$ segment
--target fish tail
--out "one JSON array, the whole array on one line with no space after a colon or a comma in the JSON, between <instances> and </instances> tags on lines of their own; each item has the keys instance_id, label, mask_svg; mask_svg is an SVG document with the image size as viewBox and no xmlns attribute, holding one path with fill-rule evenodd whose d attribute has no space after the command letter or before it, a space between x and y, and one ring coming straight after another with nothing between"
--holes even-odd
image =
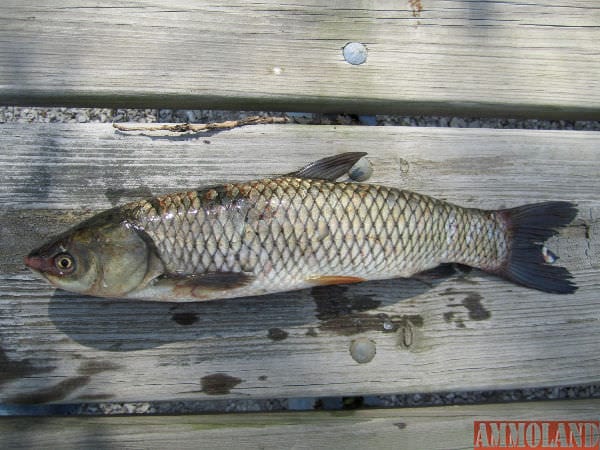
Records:
<instances>
[{"instance_id":1,"label":"fish tail","mask_svg":"<svg viewBox=\"0 0 600 450\"><path fill-rule=\"evenodd\" d=\"M498 274L518 284L545 292L563 294L573 293L577 288L572 280L573 276L566 268L549 264L554 257L546 253L543 245L546 240L558 233L558 229L569 224L577 216L577 209L574 203L559 201L553 201L526 205L514 208L499 211L500 215L504 217L508 226L509 246L507 258L498 270Z\"/></svg>"}]
</instances>

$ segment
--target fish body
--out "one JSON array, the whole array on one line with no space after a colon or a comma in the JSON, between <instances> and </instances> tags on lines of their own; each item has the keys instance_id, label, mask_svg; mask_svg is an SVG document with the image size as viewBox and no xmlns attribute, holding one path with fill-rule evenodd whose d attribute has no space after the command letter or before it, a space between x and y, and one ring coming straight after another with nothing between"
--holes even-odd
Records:
<instances>
[{"instance_id":1,"label":"fish body","mask_svg":"<svg viewBox=\"0 0 600 450\"><path fill-rule=\"evenodd\" d=\"M322 285L411 276L445 263L459 263L494 273L526 286L550 292L567 293L575 289L567 269L545 263L542 243L574 218L577 209L569 202L550 202L497 211L461 207L424 195L383 186L333 181L364 154L352 153L323 159L289 175L170 194L131 203L109 210L82 223L29 255L25 263L57 286L89 295L169 301L197 301L272 293Z\"/></svg>"}]
</instances>

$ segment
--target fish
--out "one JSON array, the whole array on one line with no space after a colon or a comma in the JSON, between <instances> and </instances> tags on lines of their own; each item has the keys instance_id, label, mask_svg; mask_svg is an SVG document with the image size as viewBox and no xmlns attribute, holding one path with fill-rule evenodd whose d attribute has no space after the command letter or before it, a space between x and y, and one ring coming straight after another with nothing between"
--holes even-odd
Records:
<instances>
[{"instance_id":1,"label":"fish","mask_svg":"<svg viewBox=\"0 0 600 450\"><path fill-rule=\"evenodd\" d=\"M181 302L261 295L326 285L354 283L370 280L411 277L445 264L458 264L479 269L525 287L556 294L572 294L577 288L572 275L566 268L551 263L544 242L577 217L577 205L567 201L552 201L496 210L466 208L425 195L381 185L338 181L367 152L348 152L324 158L286 175L172 193L127 203L102 212L82 222L29 253L24 259L25 265L58 288L76 293L99 297Z\"/></svg>"}]
</instances>

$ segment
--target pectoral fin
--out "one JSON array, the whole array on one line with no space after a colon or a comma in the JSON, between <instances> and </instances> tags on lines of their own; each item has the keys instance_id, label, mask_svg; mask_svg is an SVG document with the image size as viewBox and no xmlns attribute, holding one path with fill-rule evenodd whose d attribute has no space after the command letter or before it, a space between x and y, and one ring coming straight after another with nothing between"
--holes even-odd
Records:
<instances>
[{"instance_id":1,"label":"pectoral fin","mask_svg":"<svg viewBox=\"0 0 600 450\"><path fill-rule=\"evenodd\" d=\"M211 272L198 275L183 275L163 274L155 278L144 287L128 294L127 297L148 300L190 302L236 297L247 295L247 286L255 280L254 275L241 272Z\"/></svg>"},{"instance_id":2,"label":"pectoral fin","mask_svg":"<svg viewBox=\"0 0 600 450\"><path fill-rule=\"evenodd\" d=\"M250 274L242 272L211 272L202 274L179 277L179 276L172 277L177 285L210 290L217 290L219 291L239 288L245 286L254 280L254 276Z\"/></svg>"},{"instance_id":3,"label":"pectoral fin","mask_svg":"<svg viewBox=\"0 0 600 450\"><path fill-rule=\"evenodd\" d=\"M177 299L190 299L205 300L217 298L226 298L234 296L240 296L240 290L249 284L255 279L254 275L241 272L211 272L202 274L185 276L173 276L165 275L158 279L155 286L161 289L166 289L171 291L170 298Z\"/></svg>"}]
</instances>

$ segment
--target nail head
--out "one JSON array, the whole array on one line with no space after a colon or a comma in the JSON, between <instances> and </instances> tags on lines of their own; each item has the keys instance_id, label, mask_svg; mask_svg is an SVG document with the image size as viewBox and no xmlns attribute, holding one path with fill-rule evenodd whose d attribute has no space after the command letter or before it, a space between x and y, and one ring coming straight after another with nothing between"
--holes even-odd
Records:
<instances>
[{"instance_id":1,"label":"nail head","mask_svg":"<svg viewBox=\"0 0 600 450\"><path fill-rule=\"evenodd\" d=\"M363 338L359 338L351 342L350 348L350 352L353 359L357 362L361 364L367 363L371 361L374 357L376 353L376 346L375 342L369 339Z\"/></svg>"}]
</instances>

